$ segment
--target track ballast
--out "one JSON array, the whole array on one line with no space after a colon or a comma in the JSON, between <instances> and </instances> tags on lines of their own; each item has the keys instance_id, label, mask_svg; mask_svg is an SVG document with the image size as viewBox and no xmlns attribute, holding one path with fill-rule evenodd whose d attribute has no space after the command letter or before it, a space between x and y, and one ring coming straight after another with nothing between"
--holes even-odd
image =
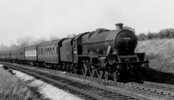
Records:
<instances>
[{"instance_id":1,"label":"track ballast","mask_svg":"<svg viewBox=\"0 0 174 100\"><path fill-rule=\"evenodd\" d=\"M164 84L160 84L149 82L145 82L144 84L130 83L122 83L111 81L99 79L77 75L70 73L65 73L58 71L42 68L31 67L24 65L13 64L7 63L2 63L5 65L16 70L18 70L26 73L41 79L61 88L67 90L72 93L80 96L83 98L87 99L96 100L114 100L112 99L121 100L140 100L138 99L144 100L157 99L155 100L162 99L170 99L170 100L174 99L174 90L170 88L173 86L171 85L169 86Z\"/></svg>"}]
</instances>

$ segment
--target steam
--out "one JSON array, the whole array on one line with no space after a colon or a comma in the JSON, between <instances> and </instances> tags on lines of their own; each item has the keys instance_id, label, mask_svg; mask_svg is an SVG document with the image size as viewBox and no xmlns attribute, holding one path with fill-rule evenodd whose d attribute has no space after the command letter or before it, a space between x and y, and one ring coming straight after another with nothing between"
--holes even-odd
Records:
<instances>
[{"instance_id":1,"label":"steam","mask_svg":"<svg viewBox=\"0 0 174 100\"><path fill-rule=\"evenodd\" d=\"M56 36L50 36L50 38L46 39L48 38L35 38L27 36L27 37L18 38L15 43L14 43L9 46L6 45L2 43L0 45L0 51L17 50L15 49L22 48L27 47L27 46L40 44L40 43L48 41L56 40L60 39Z\"/></svg>"}]
</instances>

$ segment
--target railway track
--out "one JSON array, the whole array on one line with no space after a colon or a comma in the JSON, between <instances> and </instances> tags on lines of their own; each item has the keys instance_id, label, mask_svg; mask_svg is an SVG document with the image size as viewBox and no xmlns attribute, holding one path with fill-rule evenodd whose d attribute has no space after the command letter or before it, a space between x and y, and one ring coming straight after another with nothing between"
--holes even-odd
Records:
<instances>
[{"instance_id":1,"label":"railway track","mask_svg":"<svg viewBox=\"0 0 174 100\"><path fill-rule=\"evenodd\" d=\"M58 71L45 69L46 68L39 69L35 67L28 67L25 65L12 64L8 63L2 63L16 70L19 70L31 75L33 75L55 85L63 89L65 89L82 97L82 98L96 100L140 100L173 100L174 98L174 86L170 85L148 82L143 83L145 84L129 83L122 83L111 81L99 79L77 75L70 73L66 73Z\"/></svg>"},{"instance_id":2,"label":"railway track","mask_svg":"<svg viewBox=\"0 0 174 100\"><path fill-rule=\"evenodd\" d=\"M58 87L68 91L81 97L88 100L138 100L137 98L133 98L133 97L121 94L117 92L111 91L109 91L105 89L103 89L89 85L83 84L80 82L74 81L58 75L54 75L37 70L33 70L28 68L21 67L17 66L19 67L9 64L5 64L9 67L13 69L18 70L31 75L41 79L54 85Z\"/></svg>"}]
</instances>

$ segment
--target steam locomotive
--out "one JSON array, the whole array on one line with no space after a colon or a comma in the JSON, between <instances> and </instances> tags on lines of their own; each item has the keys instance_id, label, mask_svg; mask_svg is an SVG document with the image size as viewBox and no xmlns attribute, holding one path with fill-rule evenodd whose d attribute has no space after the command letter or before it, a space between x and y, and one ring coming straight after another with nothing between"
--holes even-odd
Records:
<instances>
[{"instance_id":1,"label":"steam locomotive","mask_svg":"<svg viewBox=\"0 0 174 100\"><path fill-rule=\"evenodd\" d=\"M109 80L119 81L123 82L134 81L142 83L143 82L142 77L143 70L141 69L144 67L148 67L148 61L146 57L145 53L135 53L135 49L137 45L137 38L133 29L124 27L122 23L118 23L116 26L116 30L101 29L97 29L96 31L82 33L75 36L71 38L62 38L62 39L45 42L35 45L29 46L15 50L5 51L0 51L0 60L13 62L20 63L29 64L37 66L51 68L56 70L60 70L68 72L82 75L92 77Z\"/></svg>"}]
</instances>

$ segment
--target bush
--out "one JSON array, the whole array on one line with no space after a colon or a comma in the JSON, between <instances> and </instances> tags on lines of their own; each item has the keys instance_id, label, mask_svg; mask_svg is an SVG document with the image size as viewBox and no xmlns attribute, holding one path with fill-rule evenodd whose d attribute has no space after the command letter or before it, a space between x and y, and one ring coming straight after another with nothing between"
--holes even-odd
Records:
<instances>
[{"instance_id":1,"label":"bush","mask_svg":"<svg viewBox=\"0 0 174 100\"><path fill-rule=\"evenodd\" d=\"M170 38L174 38L174 29L170 28L171 29L165 29L158 31L160 32L154 33L150 32L147 34L142 33L138 35L138 38L140 41L143 40L158 39Z\"/></svg>"}]
</instances>

